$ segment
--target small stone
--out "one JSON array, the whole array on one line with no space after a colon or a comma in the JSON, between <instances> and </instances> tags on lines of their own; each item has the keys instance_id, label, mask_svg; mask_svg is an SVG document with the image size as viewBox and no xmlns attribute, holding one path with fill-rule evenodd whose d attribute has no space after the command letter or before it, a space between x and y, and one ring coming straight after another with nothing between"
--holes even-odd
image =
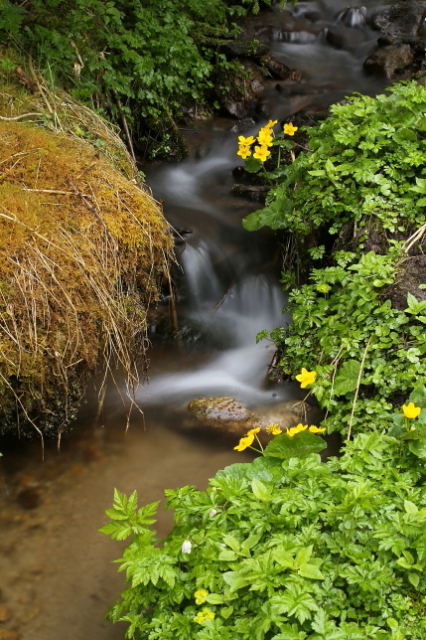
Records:
<instances>
[{"instance_id":1,"label":"small stone","mask_svg":"<svg viewBox=\"0 0 426 640\"><path fill-rule=\"evenodd\" d=\"M1 604L0 609L0 623L5 622L12 618L12 614L11 610L7 607Z\"/></svg>"},{"instance_id":2,"label":"small stone","mask_svg":"<svg viewBox=\"0 0 426 640\"><path fill-rule=\"evenodd\" d=\"M17 497L17 501L22 508L27 509L34 509L38 507L40 503L40 495L38 489L31 487L22 490L18 493Z\"/></svg>"}]
</instances>

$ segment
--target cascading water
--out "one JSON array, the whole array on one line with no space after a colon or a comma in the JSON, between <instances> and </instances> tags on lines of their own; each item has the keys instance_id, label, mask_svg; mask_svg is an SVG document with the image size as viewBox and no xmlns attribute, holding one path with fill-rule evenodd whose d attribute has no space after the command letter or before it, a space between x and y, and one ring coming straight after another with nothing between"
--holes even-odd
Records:
<instances>
[{"instance_id":1,"label":"cascading water","mask_svg":"<svg viewBox=\"0 0 426 640\"><path fill-rule=\"evenodd\" d=\"M109 563L119 553L113 544L95 532L103 523L102 510L110 506L114 486L127 494L137 488L141 504L159 500L165 488L194 484L200 486L219 468L236 461L246 461L246 452L236 454L229 443L217 443L213 437L204 442L202 431L194 437L182 434L179 414L172 414L173 407L183 407L193 397L230 395L251 407L271 404L294 394L290 386L269 389L264 380L274 349L269 343L254 344L257 331L280 325L287 320L280 313L286 298L278 285L279 263L276 259L276 240L271 232L250 233L243 230L240 219L261 205L232 195L232 169L237 166L235 121L223 118L195 124L197 130L186 133L191 151L188 159L176 165L153 165L147 169L148 182L157 198L163 198L165 214L182 238L178 249L182 271L177 303L179 328L186 352L161 343L152 332L151 381L136 397L146 414L144 423L135 411L129 430L125 435L126 412L112 385L108 389L103 414L98 422L93 419L95 400L86 400L73 434L63 437L60 453L47 443L45 464L41 465L39 446L0 447L5 456L0 460L0 569L2 597L13 609L13 624L23 640L38 638L46 640L122 640L124 629L103 623L104 614L122 587L122 578ZM251 111L253 129L244 130L244 135L254 134L267 119L288 119L304 110L318 111L354 91L375 94L384 88L386 80L366 75L362 66L379 36L370 27L372 14L380 8L381 0L366 0L347 6L345 0L321 0L301 3L281 13L277 8L253 19L267 35L273 57L300 73L300 79L265 80L265 90ZM160 510L157 530L162 536L171 524Z\"/></svg>"}]
</instances>

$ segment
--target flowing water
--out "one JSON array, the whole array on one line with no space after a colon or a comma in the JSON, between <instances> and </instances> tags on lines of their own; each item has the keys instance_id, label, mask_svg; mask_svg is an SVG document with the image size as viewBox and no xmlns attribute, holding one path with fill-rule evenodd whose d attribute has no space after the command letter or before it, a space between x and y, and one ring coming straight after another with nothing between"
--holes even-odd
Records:
<instances>
[{"instance_id":1,"label":"flowing water","mask_svg":"<svg viewBox=\"0 0 426 640\"><path fill-rule=\"evenodd\" d=\"M192 483L203 489L207 480L219 467L249 458L233 452L230 441L218 441L207 433L185 433L185 405L193 397L231 395L249 406L260 406L298 397L298 390L292 385L270 386L265 379L274 349L265 341L255 345L255 333L287 322L281 311L286 298L278 286L279 254L273 232L246 233L241 226L242 217L260 205L231 194L233 169L240 164L235 154L235 121L219 117L208 122L197 122L194 130L185 132L191 153L188 159L178 164L157 164L147 168L148 181L156 198L164 199L164 213L183 238L178 245L180 269L176 274L179 341L174 346L164 340L161 313L157 314L150 336L152 340L150 382L136 394L145 416L134 410L126 432L126 404L110 384L101 417L96 420L96 391L90 389L72 434L64 438L59 452L50 444L42 464L38 445L0 441L0 449L5 454L0 467L0 619L4 604L12 616L0 628L18 631L22 640L111 640L123 637L123 628L104 622L102 617L124 583L111 560L119 555L121 548L96 532L105 520L102 511L110 506L114 486L125 493L137 489L142 503L160 499L164 489ZM301 82L269 80L253 112L255 132L269 117L281 120L307 110L320 110L355 90L373 95L384 88L384 80L365 75L362 66L379 35L368 27L368 19L380 4L371 0L364 7L356 2L350 7L339 0L298 3L291 11L275 12L261 18L270 28L270 45L273 56L301 73ZM157 529L162 536L170 526L170 515L160 511Z\"/></svg>"}]
</instances>

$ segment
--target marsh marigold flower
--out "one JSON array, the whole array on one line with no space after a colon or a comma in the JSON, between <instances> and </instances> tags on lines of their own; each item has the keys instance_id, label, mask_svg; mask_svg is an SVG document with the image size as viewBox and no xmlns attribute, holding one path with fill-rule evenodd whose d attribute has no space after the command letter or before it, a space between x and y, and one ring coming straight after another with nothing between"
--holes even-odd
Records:
<instances>
[{"instance_id":1,"label":"marsh marigold flower","mask_svg":"<svg viewBox=\"0 0 426 640\"><path fill-rule=\"evenodd\" d=\"M285 124L283 128L283 133L290 136L293 136L294 134L298 129L298 127L293 126L291 123L289 124Z\"/></svg>"},{"instance_id":2,"label":"marsh marigold flower","mask_svg":"<svg viewBox=\"0 0 426 640\"><path fill-rule=\"evenodd\" d=\"M239 136L238 139L238 144L241 146L249 146L255 142L255 138L252 136L247 137L241 136Z\"/></svg>"},{"instance_id":3,"label":"marsh marigold flower","mask_svg":"<svg viewBox=\"0 0 426 640\"><path fill-rule=\"evenodd\" d=\"M276 120L269 120L267 124L266 124L264 128L266 129L268 128L272 128L278 121Z\"/></svg>"},{"instance_id":4,"label":"marsh marigold flower","mask_svg":"<svg viewBox=\"0 0 426 640\"><path fill-rule=\"evenodd\" d=\"M286 435L289 435L287 436L292 437L298 433L302 431L304 431L308 429L308 425L303 425L300 423L294 427L291 428L286 431Z\"/></svg>"},{"instance_id":5,"label":"marsh marigold flower","mask_svg":"<svg viewBox=\"0 0 426 640\"><path fill-rule=\"evenodd\" d=\"M315 371L310 371L312 372L307 371L306 369L302 367L301 372L300 374L296 376L296 380L299 382L302 389L313 383L317 375Z\"/></svg>"},{"instance_id":6,"label":"marsh marigold flower","mask_svg":"<svg viewBox=\"0 0 426 640\"><path fill-rule=\"evenodd\" d=\"M275 423L266 427L266 432L272 435L278 435L282 433L282 430L277 423Z\"/></svg>"},{"instance_id":7,"label":"marsh marigold flower","mask_svg":"<svg viewBox=\"0 0 426 640\"><path fill-rule=\"evenodd\" d=\"M237 155L243 159L247 158L247 157L251 156L251 151L249 147L243 146L241 146L238 148Z\"/></svg>"},{"instance_id":8,"label":"marsh marigold flower","mask_svg":"<svg viewBox=\"0 0 426 640\"><path fill-rule=\"evenodd\" d=\"M420 413L421 409L420 407L417 407L411 402L406 405L402 405L402 411L405 418L413 419L417 417Z\"/></svg>"},{"instance_id":9,"label":"marsh marigold flower","mask_svg":"<svg viewBox=\"0 0 426 640\"><path fill-rule=\"evenodd\" d=\"M215 614L208 608L204 607L194 618L194 622L196 622L200 624L205 621L211 619L215 618Z\"/></svg>"},{"instance_id":10,"label":"marsh marigold flower","mask_svg":"<svg viewBox=\"0 0 426 640\"><path fill-rule=\"evenodd\" d=\"M204 603L208 594L208 591L204 589L198 589L194 594L195 601L197 605L202 604Z\"/></svg>"},{"instance_id":11,"label":"marsh marigold flower","mask_svg":"<svg viewBox=\"0 0 426 640\"><path fill-rule=\"evenodd\" d=\"M267 147L262 145L263 146L255 146L255 150L253 154L253 157L260 160L261 162L265 162L265 161L269 155L269 151Z\"/></svg>"},{"instance_id":12,"label":"marsh marigold flower","mask_svg":"<svg viewBox=\"0 0 426 640\"><path fill-rule=\"evenodd\" d=\"M234 450L241 451L242 451L249 447L253 443L254 439L254 434L246 434L248 435L242 437L239 442L239 443L235 448L234 446Z\"/></svg>"}]
</instances>

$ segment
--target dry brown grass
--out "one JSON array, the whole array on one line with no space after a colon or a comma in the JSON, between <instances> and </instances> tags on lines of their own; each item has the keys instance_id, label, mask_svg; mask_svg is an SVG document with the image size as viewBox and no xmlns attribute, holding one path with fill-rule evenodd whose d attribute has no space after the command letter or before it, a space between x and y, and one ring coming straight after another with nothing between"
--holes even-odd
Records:
<instances>
[{"instance_id":1,"label":"dry brown grass","mask_svg":"<svg viewBox=\"0 0 426 640\"><path fill-rule=\"evenodd\" d=\"M52 132L13 120L0 120L0 389L2 400L0 409L3 425L12 425L19 416L24 426L41 434L53 431L59 434L72 417L83 377L94 370L101 355L109 367L115 360L127 371L129 394L138 381L137 356L144 353L147 307L157 296L159 281L167 275L172 239L160 208L147 191L138 187L133 165L120 140L100 152L68 131L57 114L56 125L49 119ZM112 140L116 135L102 120L87 110L87 117ZM14 117L14 111L0 109L4 118ZM86 108L71 104L70 110L79 109L79 119ZM52 100L51 96L39 95L35 100Z\"/></svg>"}]
</instances>

